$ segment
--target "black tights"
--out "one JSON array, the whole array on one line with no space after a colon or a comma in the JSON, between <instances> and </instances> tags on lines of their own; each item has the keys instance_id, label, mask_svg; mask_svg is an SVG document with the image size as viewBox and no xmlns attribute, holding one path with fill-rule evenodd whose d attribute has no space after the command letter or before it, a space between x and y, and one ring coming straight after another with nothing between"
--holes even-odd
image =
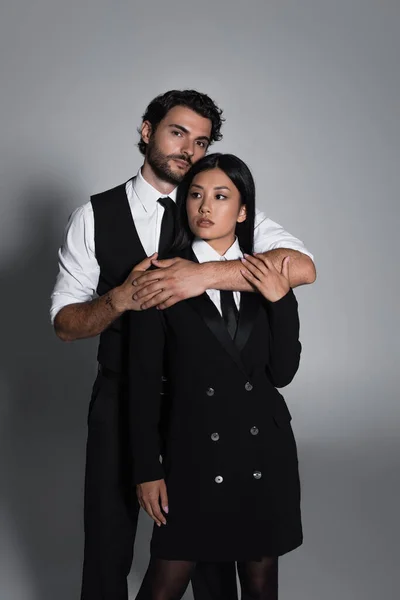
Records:
<instances>
[{"instance_id":1,"label":"black tights","mask_svg":"<svg viewBox=\"0 0 400 600\"><path fill-rule=\"evenodd\" d=\"M196 562L156 559L151 559L145 579L151 588L151 600L180 600L185 593L196 566ZM272 557L265 557L258 561L238 562L237 567L242 594L242 600L278 600L278 558Z\"/></svg>"}]
</instances>

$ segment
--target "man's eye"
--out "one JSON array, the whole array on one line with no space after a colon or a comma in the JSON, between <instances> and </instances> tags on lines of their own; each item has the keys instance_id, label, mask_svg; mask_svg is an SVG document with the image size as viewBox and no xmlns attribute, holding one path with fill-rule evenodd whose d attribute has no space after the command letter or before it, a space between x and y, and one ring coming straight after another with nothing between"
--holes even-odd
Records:
<instances>
[{"instance_id":1,"label":"man's eye","mask_svg":"<svg viewBox=\"0 0 400 600\"><path fill-rule=\"evenodd\" d=\"M203 141L198 141L197 143L201 148L205 148L206 147L206 143Z\"/></svg>"},{"instance_id":2,"label":"man's eye","mask_svg":"<svg viewBox=\"0 0 400 600\"><path fill-rule=\"evenodd\" d=\"M173 134L177 136L181 136L182 134L182 132L178 131L172 131Z\"/></svg>"}]
</instances>

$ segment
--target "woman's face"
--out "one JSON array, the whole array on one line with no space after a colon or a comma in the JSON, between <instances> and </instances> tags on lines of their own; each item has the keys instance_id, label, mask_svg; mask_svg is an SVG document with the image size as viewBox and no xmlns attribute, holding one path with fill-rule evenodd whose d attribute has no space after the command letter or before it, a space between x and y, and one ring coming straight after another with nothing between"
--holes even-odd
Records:
<instances>
[{"instance_id":1,"label":"woman's face","mask_svg":"<svg viewBox=\"0 0 400 600\"><path fill-rule=\"evenodd\" d=\"M232 245L235 235L236 222L243 222L246 218L246 206L242 205L239 191L228 176L219 168L198 173L194 178L189 189L186 206L189 226L194 235L210 243L213 248L222 254Z\"/></svg>"}]
</instances>

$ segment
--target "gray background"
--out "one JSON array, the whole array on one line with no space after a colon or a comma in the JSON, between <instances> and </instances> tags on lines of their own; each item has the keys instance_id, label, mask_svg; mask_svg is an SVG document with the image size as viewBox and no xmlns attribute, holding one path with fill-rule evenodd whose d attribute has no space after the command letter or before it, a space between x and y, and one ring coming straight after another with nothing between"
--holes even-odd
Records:
<instances>
[{"instance_id":1,"label":"gray background","mask_svg":"<svg viewBox=\"0 0 400 600\"><path fill-rule=\"evenodd\" d=\"M302 319L303 363L297 378L285 394L294 418L301 463L305 545L281 561L281 600L398 598L399 481L398 340L398 302L397 233L399 229L398 191L400 119L399 102L400 3L362 0L288 0L236 2L114 2L103 0L14 0L1 7L0 24L1 89L0 184L1 215L0 258L2 337L0 371L0 551L0 597L5 600L71 600L79 597L82 551L82 500L87 406L96 365L94 340L65 345L56 340L48 320L49 297L56 273L56 253L69 212L93 194L126 180L140 166L136 131L146 104L157 94L171 88L194 87L210 94L225 110L224 140L214 148L236 153L250 164L257 182L259 206L304 241L316 256L319 277L316 285L298 290ZM131 580L132 594L146 566L150 522L142 519Z\"/></svg>"}]
</instances>

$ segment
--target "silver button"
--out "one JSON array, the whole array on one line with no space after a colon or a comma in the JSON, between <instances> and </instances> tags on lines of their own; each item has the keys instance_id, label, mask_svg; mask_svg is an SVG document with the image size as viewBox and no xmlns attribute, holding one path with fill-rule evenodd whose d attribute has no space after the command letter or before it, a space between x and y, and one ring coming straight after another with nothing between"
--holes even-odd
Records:
<instances>
[{"instance_id":1,"label":"silver button","mask_svg":"<svg viewBox=\"0 0 400 600\"><path fill-rule=\"evenodd\" d=\"M263 474L259 471L254 471L253 476L256 479L261 479L262 475Z\"/></svg>"},{"instance_id":2,"label":"silver button","mask_svg":"<svg viewBox=\"0 0 400 600\"><path fill-rule=\"evenodd\" d=\"M211 397L212 396L214 395L214 389L210 387L206 390L206 394Z\"/></svg>"},{"instance_id":3,"label":"silver button","mask_svg":"<svg viewBox=\"0 0 400 600\"><path fill-rule=\"evenodd\" d=\"M216 432L211 434L211 439L214 441L218 441L220 437L218 433Z\"/></svg>"},{"instance_id":4,"label":"silver button","mask_svg":"<svg viewBox=\"0 0 400 600\"><path fill-rule=\"evenodd\" d=\"M164 376L161 377L162 382L166 382L167 380L168 379Z\"/></svg>"},{"instance_id":5,"label":"silver button","mask_svg":"<svg viewBox=\"0 0 400 600\"><path fill-rule=\"evenodd\" d=\"M259 431L259 429L255 426L254 426L250 429L250 433L254 436L258 435Z\"/></svg>"},{"instance_id":6,"label":"silver button","mask_svg":"<svg viewBox=\"0 0 400 600\"><path fill-rule=\"evenodd\" d=\"M250 382L246 382L245 386L245 390L247 391L251 391L253 388L252 384Z\"/></svg>"},{"instance_id":7,"label":"silver button","mask_svg":"<svg viewBox=\"0 0 400 600\"><path fill-rule=\"evenodd\" d=\"M218 484L223 482L223 477L221 476L216 476L215 478L215 482L218 483Z\"/></svg>"}]
</instances>

